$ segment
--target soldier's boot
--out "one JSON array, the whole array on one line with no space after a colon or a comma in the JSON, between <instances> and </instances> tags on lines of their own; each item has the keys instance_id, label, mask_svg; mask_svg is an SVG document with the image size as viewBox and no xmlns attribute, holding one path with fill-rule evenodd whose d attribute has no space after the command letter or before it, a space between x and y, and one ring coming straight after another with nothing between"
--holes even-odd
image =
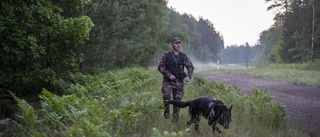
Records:
<instances>
[{"instance_id":1,"label":"soldier's boot","mask_svg":"<svg viewBox=\"0 0 320 137\"><path fill-rule=\"evenodd\" d=\"M173 117L172 122L174 123L178 123L179 121L179 114L180 108L176 107L173 107Z\"/></svg>"},{"instance_id":2,"label":"soldier's boot","mask_svg":"<svg viewBox=\"0 0 320 137\"><path fill-rule=\"evenodd\" d=\"M170 104L165 102L164 103L165 108L164 113L164 117L165 119L169 119L170 117Z\"/></svg>"}]
</instances>

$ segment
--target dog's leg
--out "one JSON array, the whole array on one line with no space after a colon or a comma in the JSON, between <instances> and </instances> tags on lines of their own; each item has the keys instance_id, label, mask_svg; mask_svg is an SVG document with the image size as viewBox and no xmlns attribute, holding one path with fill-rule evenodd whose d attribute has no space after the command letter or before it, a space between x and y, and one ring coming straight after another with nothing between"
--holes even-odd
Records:
<instances>
[{"instance_id":1,"label":"dog's leg","mask_svg":"<svg viewBox=\"0 0 320 137\"><path fill-rule=\"evenodd\" d=\"M173 108L173 114L172 112L173 120L172 118L173 123L178 123L179 121L179 116L180 108L175 106Z\"/></svg>"},{"instance_id":2,"label":"dog's leg","mask_svg":"<svg viewBox=\"0 0 320 137\"><path fill-rule=\"evenodd\" d=\"M195 122L195 118L191 118L187 123L187 127L189 128L191 124L193 124Z\"/></svg>"},{"instance_id":3,"label":"dog's leg","mask_svg":"<svg viewBox=\"0 0 320 137\"><path fill-rule=\"evenodd\" d=\"M198 115L195 120L195 129L197 133L200 133L199 129L200 117Z\"/></svg>"},{"instance_id":4,"label":"dog's leg","mask_svg":"<svg viewBox=\"0 0 320 137\"><path fill-rule=\"evenodd\" d=\"M190 114L191 119L187 122L187 127L189 128L191 124L195 123L198 116L196 115L192 115Z\"/></svg>"},{"instance_id":5,"label":"dog's leg","mask_svg":"<svg viewBox=\"0 0 320 137\"><path fill-rule=\"evenodd\" d=\"M189 128L191 124L195 123L195 128L196 132L200 133L199 132L199 127L200 117L197 115L193 116L195 115L191 115L191 119L187 122L187 127Z\"/></svg>"},{"instance_id":6,"label":"dog's leg","mask_svg":"<svg viewBox=\"0 0 320 137\"><path fill-rule=\"evenodd\" d=\"M222 133L220 129L216 126L217 124L218 123L214 122L210 125L212 128L213 135L217 129L218 133Z\"/></svg>"},{"instance_id":7,"label":"dog's leg","mask_svg":"<svg viewBox=\"0 0 320 137\"><path fill-rule=\"evenodd\" d=\"M223 132L218 128L220 127L216 127L217 130L219 134Z\"/></svg>"}]
</instances>

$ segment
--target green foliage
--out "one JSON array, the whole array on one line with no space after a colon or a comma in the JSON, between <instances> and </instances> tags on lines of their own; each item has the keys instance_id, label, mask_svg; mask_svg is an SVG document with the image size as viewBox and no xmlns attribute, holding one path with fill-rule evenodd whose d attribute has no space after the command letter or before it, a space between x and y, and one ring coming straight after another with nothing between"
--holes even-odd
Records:
<instances>
[{"instance_id":1,"label":"green foliage","mask_svg":"<svg viewBox=\"0 0 320 137\"><path fill-rule=\"evenodd\" d=\"M251 47L247 42L245 45L239 45L241 46L235 45L229 46L222 50L220 54L221 58L221 62L224 64L244 64L248 62L249 63L257 63L258 61L258 55L261 51L263 46L257 45Z\"/></svg>"},{"instance_id":2,"label":"green foliage","mask_svg":"<svg viewBox=\"0 0 320 137\"><path fill-rule=\"evenodd\" d=\"M151 137L182 137L186 135L184 134L186 134L191 130L188 128L184 131L175 132L169 133L168 131L164 131L162 135L156 128L151 129L153 130Z\"/></svg>"},{"instance_id":3,"label":"green foliage","mask_svg":"<svg viewBox=\"0 0 320 137\"><path fill-rule=\"evenodd\" d=\"M76 1L59 1L61 5L67 4L65 5L72 4L67 7L61 7L55 4L56 1L46 0L24 1L7 1L1 2L0 17L0 42L1 48L0 53L1 57L0 61L1 69L0 68L1 85L5 90L9 90L17 94L17 96L24 96L40 92L42 87L46 87L51 88L54 81L57 77L62 77L65 72L77 70L79 64L82 60L82 55L78 50L88 37L93 24L88 16L82 16L71 18L61 16L61 12L63 12L64 8L73 9L79 9L89 2L88 0Z\"/></svg>"},{"instance_id":4,"label":"green foliage","mask_svg":"<svg viewBox=\"0 0 320 137\"><path fill-rule=\"evenodd\" d=\"M313 62L304 63L294 64L295 63L289 64L264 64L256 65L256 68L261 69L265 68L270 69L282 69L295 70L304 71L308 70L312 71L316 71L320 68L318 68L319 64L320 64L318 60L317 60Z\"/></svg>"},{"instance_id":5,"label":"green foliage","mask_svg":"<svg viewBox=\"0 0 320 137\"><path fill-rule=\"evenodd\" d=\"M280 24L276 24L276 22L273 26L266 31L262 32L262 33L260 36L260 44L261 44L263 48L262 47L261 53L258 58L260 62L270 63L281 62L281 57L279 57L280 47L282 30L282 26Z\"/></svg>"},{"instance_id":6,"label":"green foliage","mask_svg":"<svg viewBox=\"0 0 320 137\"><path fill-rule=\"evenodd\" d=\"M70 74L70 80L60 81L68 95L57 96L44 89L40 95L42 108L39 110L35 110L24 101L14 96L18 103L21 110L20 117L21 119L19 131L14 132L16 137L22 135L27 136L136 136L167 136L171 137L186 136L195 136L189 129L185 127L185 122L181 122L181 125L174 125L168 121L162 120L162 96L160 91L161 79L160 75L154 75L155 71L148 70L143 68L127 68L125 69L109 71L94 75ZM238 132L250 134L253 130L246 128L247 119L264 127L279 128L283 128L285 121L285 114L284 107L278 103L271 103L272 96L261 90L257 89L253 89L253 96L240 93L240 89L234 86L227 88L221 83L198 77L194 77L193 82L187 84L185 89L187 98L193 98L201 96L209 96L223 101L228 107L232 105L233 120L230 131L237 129ZM187 120L184 113L187 111L181 110L181 121ZM204 130L205 134L212 135L211 130ZM201 128L208 127L206 122L202 122ZM272 134L268 131L268 135Z\"/></svg>"},{"instance_id":7,"label":"green foliage","mask_svg":"<svg viewBox=\"0 0 320 137\"><path fill-rule=\"evenodd\" d=\"M38 110L34 110L25 100L17 98L14 94L14 93L11 92L10 94L12 95L17 102L19 107L21 110L21 115L18 115L18 117L20 117L23 121L22 125L26 125L30 128L33 129L38 127L41 122L41 121L37 119L38 117L38 115L40 111ZM34 132L32 129L31 132Z\"/></svg>"},{"instance_id":8,"label":"green foliage","mask_svg":"<svg viewBox=\"0 0 320 137\"><path fill-rule=\"evenodd\" d=\"M307 63L307 67L305 69L311 70L315 70L320 71L320 59L316 59L314 60L316 61Z\"/></svg>"},{"instance_id":9,"label":"green foliage","mask_svg":"<svg viewBox=\"0 0 320 137\"><path fill-rule=\"evenodd\" d=\"M82 72L94 74L96 70L103 69L124 68L130 66L147 66L153 56L153 61L157 63L164 50L170 50L169 42L172 37L180 36L184 40L186 53L187 52L203 61L214 60L218 58L217 54L223 46L223 42L219 33L217 33L212 23L208 20L202 19L198 21L190 15L182 15L167 7L167 2L155 0L147 1L133 0L129 1L107 0L82 0L78 1L70 0L60 0L56 1L48 0L20 1L1 1L0 18L0 36L1 42L0 77L1 88L13 92L19 97L29 98L27 100L37 100L37 96L43 87L54 93L61 93L58 85L61 79L65 78L69 72Z\"/></svg>"},{"instance_id":10,"label":"green foliage","mask_svg":"<svg viewBox=\"0 0 320 137\"><path fill-rule=\"evenodd\" d=\"M78 97L75 95L68 95L60 97L53 94L43 89L41 96L42 100L42 111L44 114L44 119L47 124L46 128L55 129L53 130L45 131L49 129L37 130L40 132L46 133L44 131L54 134L61 136L77 136L81 135L88 136L110 136L107 130L103 130L108 122L103 120L106 118L108 109L102 111L99 107L103 100L96 100L85 97ZM57 133L55 133L55 130L60 131Z\"/></svg>"},{"instance_id":11,"label":"green foliage","mask_svg":"<svg viewBox=\"0 0 320 137\"><path fill-rule=\"evenodd\" d=\"M10 117L14 111L13 111L16 107L14 101L8 92L5 91L0 89L0 112L1 116L0 114L0 119L7 117Z\"/></svg>"},{"instance_id":12,"label":"green foliage","mask_svg":"<svg viewBox=\"0 0 320 137\"><path fill-rule=\"evenodd\" d=\"M320 78L318 77L314 77L320 75L319 66L318 68L319 64L316 59L314 62L303 63L295 64L258 64L254 66L254 69L245 69L221 70L229 73L257 77L261 77L267 79L286 81L295 84L301 85L305 85L320 86Z\"/></svg>"},{"instance_id":13,"label":"green foliage","mask_svg":"<svg viewBox=\"0 0 320 137\"><path fill-rule=\"evenodd\" d=\"M163 26L165 30L164 34L167 36L165 38L167 43L170 43L170 40L174 37L180 37L182 40L182 47L184 52L188 53L189 56L194 58L200 61L215 61L219 58L218 54L224 47L223 43L223 39L219 32L216 31L213 25L214 24L207 19L201 18L197 20L191 15L184 14L180 15L178 12L173 9L168 9L169 11L168 16L167 16ZM163 46L164 47L161 51L159 50L160 53L163 54L163 50L171 50L167 47Z\"/></svg>"},{"instance_id":14,"label":"green foliage","mask_svg":"<svg viewBox=\"0 0 320 137\"><path fill-rule=\"evenodd\" d=\"M21 130L18 134L32 136L46 136L50 135L57 136L115 136L119 135L121 136L135 133L136 129L141 129L145 126L139 123L154 121L159 112L162 101L151 93L155 90L151 85L155 85L154 81L160 77L152 76L152 73L147 70L139 68L134 68L132 69L128 69L116 71L111 71L94 76L78 74L73 75L73 83L64 83L68 95L57 96L44 89L40 94L42 110L35 110L23 100L19 99L14 96L18 103L22 111L22 116L20 117L23 121ZM144 129L142 133L149 129Z\"/></svg>"},{"instance_id":15,"label":"green foliage","mask_svg":"<svg viewBox=\"0 0 320 137\"><path fill-rule=\"evenodd\" d=\"M163 18L165 14L166 7L166 3L163 1L154 0L148 1L132 0L128 1L108 0L93 0L91 4L84 9L83 13L89 16L95 24L90 34L90 41L87 42L88 47L81 48L81 50L84 55L84 60L81 68L83 72L89 72L96 68L122 68L135 65L147 66L152 55L160 48L159 43L163 43L161 36L161 25L163 22Z\"/></svg>"},{"instance_id":16,"label":"green foliage","mask_svg":"<svg viewBox=\"0 0 320 137\"><path fill-rule=\"evenodd\" d=\"M54 1L50 0L16 1L4 0L0 6L0 56L0 71L1 111L14 106L12 101L8 99L5 92L10 91L16 94L15 99L21 109L20 117L21 131L16 134L35 136L96 136L131 135L137 132L142 134L151 132L140 122L149 123L158 117L160 99L153 95L159 91L159 77L150 72L140 68L135 69L131 68L97 73L102 70L107 69L139 65L146 66L154 53L154 60L160 57L164 50L170 50L170 38L177 36L181 37L185 43L184 50L188 53L203 61L215 61L220 58L218 54L223 47L223 40L210 21L201 18L197 21L192 15L181 15L177 12L166 7L166 1L145 1L133 0L129 1L107 0L82 0L78 1L72 0L64 0ZM238 93L240 89L233 87L226 89L222 83L213 83L199 78L195 78L194 84L190 85L190 91L202 96L212 96L226 101L229 105L238 102L234 105L240 107L242 95ZM308 36L301 30L293 31L288 29L288 36L278 42L276 50L271 53L289 50L284 45L295 45L293 54L299 50L300 45L308 46L307 40ZM24 100L16 97L34 96L38 98L37 94L43 87L50 91L43 90L41 94L41 110L34 110ZM275 113L281 112L281 106L266 105L264 110L256 109L255 104L250 104L250 113L259 113L269 110ZM238 56L243 61L248 50L246 45ZM304 47L303 54L298 53L295 59L303 60L306 52ZM250 59L260 48L256 49L250 49ZM268 59L278 59L278 54L271 54ZM79 71L95 73L93 75L82 75ZM278 115L270 115L271 119L276 119L283 114ZM257 98L262 98L268 100L257 91ZM64 93L63 97L52 94L57 92ZM281 60L286 61L291 58L282 56ZM285 38L292 38L292 41L285 41ZM315 53L320 50L315 46ZM290 18L295 19L294 13ZM278 39L277 34L273 39ZM176 136L176 131L171 135ZM306 41L300 43L301 39Z\"/></svg>"},{"instance_id":17,"label":"green foliage","mask_svg":"<svg viewBox=\"0 0 320 137\"><path fill-rule=\"evenodd\" d=\"M10 120L11 119L1 119L0 122L0 128L4 130L1 130L0 132L0 136L10 135L11 134L6 132L11 132L7 130L9 129L5 128L5 125L8 125Z\"/></svg>"},{"instance_id":18,"label":"green foliage","mask_svg":"<svg viewBox=\"0 0 320 137\"><path fill-rule=\"evenodd\" d=\"M319 1L309 1L289 0L291 1L283 0L264 0L267 2L274 2L269 6L268 10L272 10L276 11L275 21L275 25L266 31L270 34L267 39L260 39L262 45L264 45L265 61L273 63L273 62L280 63L300 63L308 61L312 61L315 59L319 59L319 34L320 30L318 29L320 24L318 18L316 18L320 13L318 8L313 8L319 5ZM275 30L275 26L282 29Z\"/></svg>"},{"instance_id":19,"label":"green foliage","mask_svg":"<svg viewBox=\"0 0 320 137\"><path fill-rule=\"evenodd\" d=\"M266 93L268 92L264 91L254 88L253 91L253 96L248 96L243 98L239 98L239 103L237 104L243 104L241 105L245 106L243 111L250 112L251 115L255 115L255 117L253 117L253 121L258 121L267 125L272 125L273 127L277 127L281 126L281 124L285 123L285 115L286 117L285 111L285 107L277 103L274 104L270 103L272 96Z\"/></svg>"},{"instance_id":20,"label":"green foliage","mask_svg":"<svg viewBox=\"0 0 320 137\"><path fill-rule=\"evenodd\" d=\"M219 82L213 82L209 80L202 78L196 77L193 81L196 87L193 87L193 90L196 90L200 96L207 96L215 98L224 102L229 105L233 105L236 112L242 112L243 117L247 116L256 121L260 123L264 123L267 125L271 125L275 127L281 126L285 121L285 107L278 103L272 104L271 102L272 96L265 91L258 89L252 89L253 96L240 93L240 89L234 86L226 89L223 83Z\"/></svg>"}]
</instances>

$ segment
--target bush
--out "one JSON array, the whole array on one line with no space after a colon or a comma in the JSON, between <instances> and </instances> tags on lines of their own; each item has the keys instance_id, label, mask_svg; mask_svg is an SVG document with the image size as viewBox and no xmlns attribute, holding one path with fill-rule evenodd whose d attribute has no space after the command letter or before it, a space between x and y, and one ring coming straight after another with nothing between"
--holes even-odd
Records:
<instances>
[{"instance_id":1,"label":"bush","mask_svg":"<svg viewBox=\"0 0 320 137\"><path fill-rule=\"evenodd\" d=\"M141 68L128 68L126 69L111 71L94 75L70 74L70 80L62 80L59 82L67 94L60 96L51 93L43 88L40 96L42 109L38 110L33 109L26 101L15 97L21 110L19 116L22 120L17 122L21 128L16 132L14 132L14 136L104 136L132 136L136 135L141 136L182 136L189 135L188 129L186 130L184 121L182 128L175 127L172 133L167 132L171 125L162 120L162 108L163 104L160 90L161 84L161 75L155 75L152 71ZM253 90L254 96L241 94L240 89L234 86L227 88L222 83L212 81L199 77L194 77L194 81L187 85L185 90L189 92L189 98L195 98L201 96L209 96L223 101L227 106L234 105L233 110L233 118L238 119L232 123L236 123L241 132L252 132L247 129L243 129L247 123L242 120L248 118L274 128L278 127L283 123L285 114L284 107L277 103L273 104L269 101L273 98L265 92L258 89ZM212 134L210 129L207 133ZM182 116L182 120L187 119ZM154 121L162 123L160 124Z\"/></svg>"}]
</instances>

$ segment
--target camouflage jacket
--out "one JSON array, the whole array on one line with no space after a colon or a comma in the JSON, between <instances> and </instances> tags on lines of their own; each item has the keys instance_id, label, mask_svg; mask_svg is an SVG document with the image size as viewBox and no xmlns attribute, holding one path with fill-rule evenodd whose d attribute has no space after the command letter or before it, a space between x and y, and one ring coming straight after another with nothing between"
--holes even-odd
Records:
<instances>
[{"instance_id":1,"label":"camouflage jacket","mask_svg":"<svg viewBox=\"0 0 320 137\"><path fill-rule=\"evenodd\" d=\"M169 55L173 56L174 60L176 60L180 58L182 58L183 65L187 70L187 75L185 75L190 77L190 79L191 79L193 75L194 67L192 63L186 54L185 54L181 52L179 52L179 54L177 56L172 53L168 52L168 53L164 53L164 55L162 57L158 66L158 71L163 74L164 78L164 80L169 80L169 76L173 73L171 72L170 72L166 66L168 65L168 61L169 62L167 57ZM167 54L167 56L165 55Z\"/></svg>"}]
</instances>

